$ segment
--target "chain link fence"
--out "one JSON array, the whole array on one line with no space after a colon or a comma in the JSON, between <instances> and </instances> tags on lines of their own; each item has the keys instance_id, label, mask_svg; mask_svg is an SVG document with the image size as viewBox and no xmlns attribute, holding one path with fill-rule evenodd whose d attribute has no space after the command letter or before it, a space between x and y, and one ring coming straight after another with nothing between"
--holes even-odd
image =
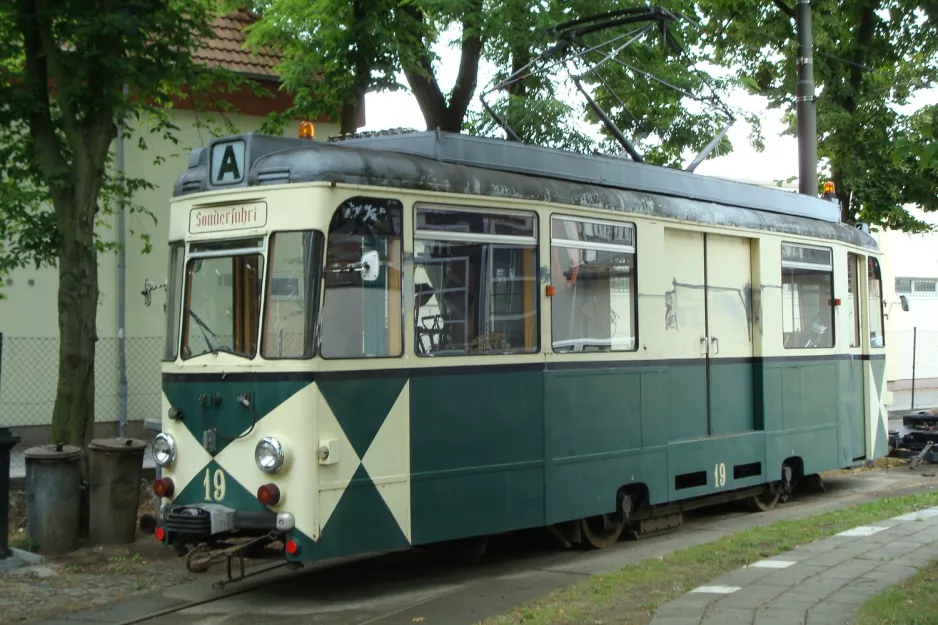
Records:
<instances>
[{"instance_id":1,"label":"chain link fence","mask_svg":"<svg viewBox=\"0 0 938 625\"><path fill-rule=\"evenodd\" d=\"M932 329L915 328L888 332L886 338L887 359L886 364L887 388L894 394L889 409L890 413L904 413L916 410L929 409L938 407L938 330Z\"/></svg>"},{"instance_id":2,"label":"chain link fence","mask_svg":"<svg viewBox=\"0 0 938 625\"><path fill-rule=\"evenodd\" d=\"M33 337L11 337L0 335L0 424L10 427L23 440L14 448L11 458L11 477L25 475L25 464L22 452L31 447L52 442L51 425L58 378L59 342L57 338ZM153 434L144 429L144 420L159 420L161 408L161 362L163 337L138 337L125 339L126 377L126 420L124 435L148 440ZM118 436L121 417L120 342L116 337L97 340L95 362L95 422L94 437ZM152 463L148 457L144 463Z\"/></svg>"}]
</instances>

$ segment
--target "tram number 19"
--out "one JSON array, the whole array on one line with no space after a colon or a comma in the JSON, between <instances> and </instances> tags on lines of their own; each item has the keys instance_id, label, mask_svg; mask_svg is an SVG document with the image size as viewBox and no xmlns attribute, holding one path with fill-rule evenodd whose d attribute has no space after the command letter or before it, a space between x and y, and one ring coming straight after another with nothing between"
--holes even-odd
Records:
<instances>
[{"instance_id":1,"label":"tram number 19","mask_svg":"<svg viewBox=\"0 0 938 625\"><path fill-rule=\"evenodd\" d=\"M726 482L726 467L724 463L720 462L720 463L715 464L714 471L714 483L717 488L725 486Z\"/></svg>"},{"instance_id":2,"label":"tram number 19","mask_svg":"<svg viewBox=\"0 0 938 625\"><path fill-rule=\"evenodd\" d=\"M210 469L206 467L203 483L205 491L205 501L220 501L224 499L226 490L226 486L225 473L220 469L216 469L213 474Z\"/></svg>"}]
</instances>

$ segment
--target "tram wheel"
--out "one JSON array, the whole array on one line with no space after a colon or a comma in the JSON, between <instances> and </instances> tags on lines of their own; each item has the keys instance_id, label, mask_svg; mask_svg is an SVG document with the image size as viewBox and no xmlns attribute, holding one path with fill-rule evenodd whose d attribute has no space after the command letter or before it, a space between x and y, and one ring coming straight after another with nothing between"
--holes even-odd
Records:
<instances>
[{"instance_id":1,"label":"tram wheel","mask_svg":"<svg viewBox=\"0 0 938 625\"><path fill-rule=\"evenodd\" d=\"M771 493L768 488L758 495L748 498L747 503L751 511L756 512L764 512L775 508L780 499L781 493Z\"/></svg>"},{"instance_id":2,"label":"tram wheel","mask_svg":"<svg viewBox=\"0 0 938 625\"><path fill-rule=\"evenodd\" d=\"M594 549L602 549L614 545L618 540L624 529L625 523L621 521L615 521L612 514L605 514L597 516L581 519L580 524L582 543L587 546Z\"/></svg>"}]
</instances>

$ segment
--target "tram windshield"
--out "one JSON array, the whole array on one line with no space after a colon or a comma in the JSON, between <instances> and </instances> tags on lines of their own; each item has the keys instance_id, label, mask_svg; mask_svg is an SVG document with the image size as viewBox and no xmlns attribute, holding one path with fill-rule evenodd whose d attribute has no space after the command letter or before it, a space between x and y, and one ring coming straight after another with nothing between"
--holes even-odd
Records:
<instances>
[{"instance_id":1,"label":"tram windshield","mask_svg":"<svg viewBox=\"0 0 938 625\"><path fill-rule=\"evenodd\" d=\"M186 266L182 337L182 358L187 359L207 354L223 352L251 359L257 354L264 268L263 239L192 243L190 247L190 258Z\"/></svg>"}]
</instances>

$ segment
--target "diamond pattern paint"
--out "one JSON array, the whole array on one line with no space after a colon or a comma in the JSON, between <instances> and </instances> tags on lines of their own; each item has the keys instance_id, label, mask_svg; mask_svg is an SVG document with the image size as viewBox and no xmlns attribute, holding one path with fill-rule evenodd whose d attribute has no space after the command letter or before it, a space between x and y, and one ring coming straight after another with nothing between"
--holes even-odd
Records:
<instances>
[{"instance_id":1,"label":"diamond pattern paint","mask_svg":"<svg viewBox=\"0 0 938 625\"><path fill-rule=\"evenodd\" d=\"M410 468L409 395L410 386L408 381L402 390L362 461L363 465L407 540L411 542Z\"/></svg>"},{"instance_id":2,"label":"diamond pattern paint","mask_svg":"<svg viewBox=\"0 0 938 625\"><path fill-rule=\"evenodd\" d=\"M314 429L314 419L298 418L298 415L312 415L317 395L315 384L310 383L301 388L246 431L241 432L237 444L229 444L216 457L216 462L253 497L261 485L275 481L281 489L283 500L271 510L292 512L298 530L315 540L319 535L315 514L316 508L315 491L309 487L310 480L315 480L317 469ZM272 475L265 473L258 468L254 459L254 450L258 442L266 436L275 436L284 447L285 463L280 472Z\"/></svg>"}]
</instances>

